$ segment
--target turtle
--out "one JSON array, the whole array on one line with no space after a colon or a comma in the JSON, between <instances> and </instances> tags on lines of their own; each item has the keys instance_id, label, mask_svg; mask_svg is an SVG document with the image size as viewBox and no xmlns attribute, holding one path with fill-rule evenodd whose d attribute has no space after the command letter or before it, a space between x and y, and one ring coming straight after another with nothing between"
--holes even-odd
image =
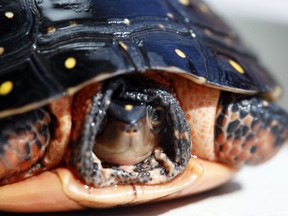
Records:
<instances>
[{"instance_id":1,"label":"turtle","mask_svg":"<svg viewBox=\"0 0 288 216\"><path fill-rule=\"evenodd\" d=\"M102 1L98 0L18 0L14 1L2 0L0 4L0 205L0 211L35 212L62 211L91 208L108 208L176 198L195 194L214 188L227 182L246 164L256 165L268 160L277 153L288 137L288 114L274 102L280 97L282 91L276 80L261 64L255 55L244 44L233 30L201 0L147 0L143 1L123 0Z\"/></svg>"}]
</instances>

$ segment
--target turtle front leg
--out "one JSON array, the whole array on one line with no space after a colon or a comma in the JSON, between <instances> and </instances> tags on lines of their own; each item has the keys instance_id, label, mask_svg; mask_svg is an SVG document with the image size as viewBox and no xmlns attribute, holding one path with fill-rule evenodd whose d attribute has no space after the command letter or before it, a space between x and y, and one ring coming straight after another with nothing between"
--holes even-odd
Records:
<instances>
[{"instance_id":1,"label":"turtle front leg","mask_svg":"<svg viewBox=\"0 0 288 216\"><path fill-rule=\"evenodd\" d=\"M50 113L44 108L5 118L0 120L0 185L16 182L34 175L44 169L41 161L49 145L53 132L53 122Z\"/></svg>"},{"instance_id":2,"label":"turtle front leg","mask_svg":"<svg viewBox=\"0 0 288 216\"><path fill-rule=\"evenodd\" d=\"M217 114L215 128L215 149L218 160L233 166L239 167L245 164L255 165L265 161L272 157L280 148L288 137L288 114L282 109L276 105L263 99L254 97L248 98L237 97L237 96L225 93L221 97Z\"/></svg>"}]
</instances>

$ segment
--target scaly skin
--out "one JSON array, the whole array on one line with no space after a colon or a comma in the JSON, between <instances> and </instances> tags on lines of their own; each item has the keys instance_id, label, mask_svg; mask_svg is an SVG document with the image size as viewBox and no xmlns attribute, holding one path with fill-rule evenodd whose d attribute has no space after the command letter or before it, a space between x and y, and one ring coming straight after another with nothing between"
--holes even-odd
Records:
<instances>
[{"instance_id":1,"label":"scaly skin","mask_svg":"<svg viewBox=\"0 0 288 216\"><path fill-rule=\"evenodd\" d=\"M201 192L218 186L228 181L234 174L237 169L222 163L217 163L217 156L215 152L214 137L214 130L217 111L221 108L218 104L220 94L220 90L214 89L196 84L185 78L170 74L161 75L152 73L147 76L153 77L157 80L174 89L174 95L178 98L187 118L191 128L191 133L194 150L191 153L191 157L184 172L169 182L163 184L146 186L142 184L126 185L117 185L116 187L96 188L85 187L73 173L64 167L60 168L55 165L56 167L35 176L14 184L10 184L0 187L0 209L7 211L28 211L32 212L59 211L82 209L86 207L103 208L111 207L123 204L137 204L156 200L171 199ZM91 85L89 90L77 93L74 99L72 115L74 126L74 132L80 129L81 119L85 118L85 109L89 109L89 99L93 95L100 90L99 85ZM69 110L62 113L59 110L53 114L60 118L66 116L66 120L69 121ZM49 151L51 156L44 156L47 160L52 157L53 149L62 152L63 146L54 145ZM64 130L66 138L64 143L66 143L71 131L69 127ZM62 129L61 125L65 125L64 122L56 128L56 134L62 134ZM51 185L43 189L43 185ZM64 152L64 158L68 155ZM35 187L40 188L35 191Z\"/></svg>"},{"instance_id":2,"label":"scaly skin","mask_svg":"<svg viewBox=\"0 0 288 216\"><path fill-rule=\"evenodd\" d=\"M12 121L18 122L14 129L9 129L12 131L2 131L2 136L7 136L7 144L3 143L1 144L5 154L0 159L0 179L2 178L0 185L17 182L59 165L62 161L67 149L67 147L70 141L71 131L71 99L68 97L64 97L49 103L49 110L52 114L48 113L48 109L32 111L31 115L40 116L36 113L44 113L43 119L39 119L33 125L29 126L33 129L28 129L17 132L17 127L21 122L21 118ZM33 121L33 118L24 114L22 118L28 122ZM30 147L29 153L25 149L26 143L30 143ZM38 145L42 145L40 149L36 144L36 140L39 140ZM49 144L46 144L46 136L49 140ZM8 154L12 149L15 154ZM53 127L48 125L53 121ZM20 127L24 127L25 123L22 123ZM25 160L28 156L31 160ZM6 120L2 123L6 124ZM45 132L42 128L46 128ZM18 137L15 138L18 132ZM12 135L6 135L10 133Z\"/></svg>"}]
</instances>

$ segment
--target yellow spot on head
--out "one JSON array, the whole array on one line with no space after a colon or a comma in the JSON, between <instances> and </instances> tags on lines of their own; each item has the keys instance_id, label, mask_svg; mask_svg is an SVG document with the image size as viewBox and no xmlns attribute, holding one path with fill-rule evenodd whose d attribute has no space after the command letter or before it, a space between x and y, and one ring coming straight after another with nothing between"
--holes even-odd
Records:
<instances>
[{"instance_id":1,"label":"yellow spot on head","mask_svg":"<svg viewBox=\"0 0 288 216\"><path fill-rule=\"evenodd\" d=\"M13 19L14 17L14 13L13 12L7 11L6 13L5 11L5 16L9 19Z\"/></svg>"},{"instance_id":2,"label":"yellow spot on head","mask_svg":"<svg viewBox=\"0 0 288 216\"><path fill-rule=\"evenodd\" d=\"M49 33L53 33L56 32L56 28L53 26L49 26L47 29L48 34Z\"/></svg>"},{"instance_id":3,"label":"yellow spot on head","mask_svg":"<svg viewBox=\"0 0 288 216\"><path fill-rule=\"evenodd\" d=\"M0 47L0 56L4 54L5 50L4 47Z\"/></svg>"},{"instance_id":4,"label":"yellow spot on head","mask_svg":"<svg viewBox=\"0 0 288 216\"><path fill-rule=\"evenodd\" d=\"M126 104L128 105L124 105L126 106L124 107L126 111L131 111L132 110L134 106L130 104Z\"/></svg>"},{"instance_id":5,"label":"yellow spot on head","mask_svg":"<svg viewBox=\"0 0 288 216\"><path fill-rule=\"evenodd\" d=\"M65 66L65 68L70 69L76 68L75 67L77 63L76 59L74 57L70 57L66 59L64 64Z\"/></svg>"},{"instance_id":6,"label":"yellow spot on head","mask_svg":"<svg viewBox=\"0 0 288 216\"><path fill-rule=\"evenodd\" d=\"M241 74L244 74L245 72L243 68L236 62L234 60L230 59L229 62L232 67L238 72Z\"/></svg>"},{"instance_id":7,"label":"yellow spot on head","mask_svg":"<svg viewBox=\"0 0 288 216\"><path fill-rule=\"evenodd\" d=\"M180 4L187 6L191 3L190 2L189 0L178 0Z\"/></svg>"},{"instance_id":8,"label":"yellow spot on head","mask_svg":"<svg viewBox=\"0 0 288 216\"><path fill-rule=\"evenodd\" d=\"M13 82L9 81L7 81L3 82L0 86L0 95L1 95L3 96L8 94L12 91L13 87Z\"/></svg>"},{"instance_id":9,"label":"yellow spot on head","mask_svg":"<svg viewBox=\"0 0 288 216\"><path fill-rule=\"evenodd\" d=\"M124 42L120 41L119 44L123 49L127 51L128 49L128 47Z\"/></svg>"},{"instance_id":10,"label":"yellow spot on head","mask_svg":"<svg viewBox=\"0 0 288 216\"><path fill-rule=\"evenodd\" d=\"M185 53L178 49L175 49L175 53L182 58L186 58L186 57Z\"/></svg>"}]
</instances>

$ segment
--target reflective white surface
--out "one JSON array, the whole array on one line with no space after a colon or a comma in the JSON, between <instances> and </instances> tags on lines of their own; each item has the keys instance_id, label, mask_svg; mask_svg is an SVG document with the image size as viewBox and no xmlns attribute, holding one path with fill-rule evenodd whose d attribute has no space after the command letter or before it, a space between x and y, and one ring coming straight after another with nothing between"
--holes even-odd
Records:
<instances>
[{"instance_id":1,"label":"reflective white surface","mask_svg":"<svg viewBox=\"0 0 288 216\"><path fill-rule=\"evenodd\" d=\"M247 167L240 171L233 181L219 188L190 199L191 203L188 205L189 198L181 200L175 201L174 205L179 205L174 209L169 210L161 215L188 215L211 216L219 215L224 216L241 216L245 215L278 216L288 216L288 206L287 202L288 198L288 174L286 170L286 166L288 162L288 149L286 146L275 158L263 165L256 167ZM181 206L181 201L185 205Z\"/></svg>"},{"instance_id":2,"label":"reflective white surface","mask_svg":"<svg viewBox=\"0 0 288 216\"><path fill-rule=\"evenodd\" d=\"M280 104L288 111L288 92L288 88L288 0L211 0L205 0L221 17L223 17L228 24L238 32L244 41L259 58L263 65L268 68L271 73L273 74L284 90L284 94Z\"/></svg>"},{"instance_id":3,"label":"reflective white surface","mask_svg":"<svg viewBox=\"0 0 288 216\"><path fill-rule=\"evenodd\" d=\"M208 4L219 11L224 14L230 14L233 16L241 17L258 20L271 22L284 23L288 23L288 0L240 0L242 1L236 0L205 0Z\"/></svg>"}]
</instances>

